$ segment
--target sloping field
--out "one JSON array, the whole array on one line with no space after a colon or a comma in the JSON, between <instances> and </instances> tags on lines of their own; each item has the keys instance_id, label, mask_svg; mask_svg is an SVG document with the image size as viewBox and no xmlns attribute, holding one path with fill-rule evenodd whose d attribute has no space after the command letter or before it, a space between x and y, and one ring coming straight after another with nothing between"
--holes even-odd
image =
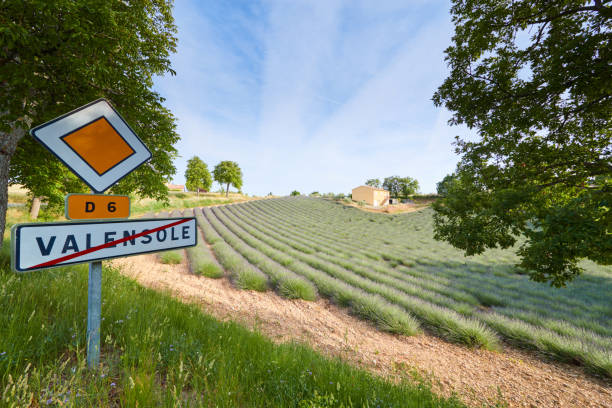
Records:
<instances>
[{"instance_id":1,"label":"sloping field","mask_svg":"<svg viewBox=\"0 0 612 408\"><path fill-rule=\"evenodd\" d=\"M527 277L516 273L512 266L516 259L512 251L493 250L481 256L467 258L449 245L433 240L431 210L399 215L374 214L321 199L300 197L263 200L195 211L206 241L238 287L260 290L273 289L285 297L312 299L318 294L348 308L352 314L372 322L385 331L411 336L425 330L451 342L498 350L505 341L521 347L533 349L561 360L579 363L596 372L612 378L612 268L585 263L586 273L563 290L529 281Z\"/></svg>"}]
</instances>

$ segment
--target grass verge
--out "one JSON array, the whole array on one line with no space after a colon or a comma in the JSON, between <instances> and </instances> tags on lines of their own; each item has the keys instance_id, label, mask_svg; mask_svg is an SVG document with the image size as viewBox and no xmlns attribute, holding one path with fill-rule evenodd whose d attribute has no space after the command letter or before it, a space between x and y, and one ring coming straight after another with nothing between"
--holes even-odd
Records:
<instances>
[{"instance_id":1,"label":"grass verge","mask_svg":"<svg viewBox=\"0 0 612 408\"><path fill-rule=\"evenodd\" d=\"M196 305L186 305L165 294L144 288L106 266L103 271L102 342L101 370L92 372L86 369L85 361L87 292L87 272L84 266L62 268L19 275L8 271L6 250L0 260L0 370L0 406L189 406L252 407L277 406L462 407L456 399L443 399L433 394L426 383L415 384L406 380L398 384L393 384L336 360L328 359L303 346L295 344L275 345L260 335L231 322L219 322L206 315Z\"/></svg>"}]
</instances>

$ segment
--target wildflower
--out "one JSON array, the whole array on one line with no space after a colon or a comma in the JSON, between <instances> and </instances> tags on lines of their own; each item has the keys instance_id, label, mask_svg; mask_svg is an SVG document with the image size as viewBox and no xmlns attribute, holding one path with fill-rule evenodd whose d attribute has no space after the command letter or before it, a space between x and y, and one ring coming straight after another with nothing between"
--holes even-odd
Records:
<instances>
[{"instance_id":1,"label":"wildflower","mask_svg":"<svg viewBox=\"0 0 612 408\"><path fill-rule=\"evenodd\" d=\"M116 383L115 382L111 382L110 386L113 387L117 386L116 385Z\"/></svg>"},{"instance_id":2,"label":"wildflower","mask_svg":"<svg viewBox=\"0 0 612 408\"><path fill-rule=\"evenodd\" d=\"M0 352L0 356L4 356L6 353L7 352L2 352L1 354Z\"/></svg>"},{"instance_id":3,"label":"wildflower","mask_svg":"<svg viewBox=\"0 0 612 408\"><path fill-rule=\"evenodd\" d=\"M52 404L53 400L54 399L50 398L46 401L46 405L48 405Z\"/></svg>"}]
</instances>

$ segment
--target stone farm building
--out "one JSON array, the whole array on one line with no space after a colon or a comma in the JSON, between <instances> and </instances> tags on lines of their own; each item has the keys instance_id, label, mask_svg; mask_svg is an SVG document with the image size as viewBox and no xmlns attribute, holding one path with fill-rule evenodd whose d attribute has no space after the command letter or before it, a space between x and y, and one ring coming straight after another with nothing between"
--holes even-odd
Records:
<instances>
[{"instance_id":1,"label":"stone farm building","mask_svg":"<svg viewBox=\"0 0 612 408\"><path fill-rule=\"evenodd\" d=\"M367 204L375 207L388 205L390 196L389 191L385 190L385 189L362 185L362 186L357 187L352 190L352 200L358 202L363 201Z\"/></svg>"},{"instance_id":2,"label":"stone farm building","mask_svg":"<svg viewBox=\"0 0 612 408\"><path fill-rule=\"evenodd\" d=\"M166 183L166 185L169 191L179 191L184 192L185 190L185 186L183 185L179 185L168 183Z\"/></svg>"}]
</instances>

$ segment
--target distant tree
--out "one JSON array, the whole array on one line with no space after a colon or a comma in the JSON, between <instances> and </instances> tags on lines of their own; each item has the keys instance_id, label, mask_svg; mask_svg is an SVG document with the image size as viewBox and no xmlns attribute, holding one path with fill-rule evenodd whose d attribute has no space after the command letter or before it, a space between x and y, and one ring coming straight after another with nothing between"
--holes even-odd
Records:
<instances>
[{"instance_id":1,"label":"distant tree","mask_svg":"<svg viewBox=\"0 0 612 408\"><path fill-rule=\"evenodd\" d=\"M213 172L214 179L220 184L226 184L226 198L229 193L229 187L231 183L235 188L240 190L242 186L242 172L240 168L236 162L230 161L223 161L216 165Z\"/></svg>"},{"instance_id":2,"label":"distant tree","mask_svg":"<svg viewBox=\"0 0 612 408\"><path fill-rule=\"evenodd\" d=\"M268 196L272 196L274 194L271 192L269 192Z\"/></svg>"},{"instance_id":3,"label":"distant tree","mask_svg":"<svg viewBox=\"0 0 612 408\"><path fill-rule=\"evenodd\" d=\"M207 166L199 157L195 156L188 160L185 174L186 182L186 186L188 190L192 191L196 190L199 197L199 190L202 189L208 191L213 183L212 178Z\"/></svg>"},{"instance_id":4,"label":"distant tree","mask_svg":"<svg viewBox=\"0 0 612 408\"><path fill-rule=\"evenodd\" d=\"M402 197L405 198L417 192L419 188L418 181L412 178L408 177L391 176L384 179L383 188L389 191L391 197L396 198Z\"/></svg>"},{"instance_id":5,"label":"distant tree","mask_svg":"<svg viewBox=\"0 0 612 408\"><path fill-rule=\"evenodd\" d=\"M320 193L317 191L315 191L311 193L310 196L320 196Z\"/></svg>"},{"instance_id":6,"label":"distant tree","mask_svg":"<svg viewBox=\"0 0 612 408\"><path fill-rule=\"evenodd\" d=\"M379 188L381 187L381 183L380 179L376 178L374 179L368 179L365 184L372 187Z\"/></svg>"},{"instance_id":7,"label":"distant tree","mask_svg":"<svg viewBox=\"0 0 612 408\"><path fill-rule=\"evenodd\" d=\"M391 177L386 177L383 182L383 188L388 191L389 191L390 195L392 198L399 197L401 192L400 177L398 176L389 176Z\"/></svg>"},{"instance_id":8,"label":"distant tree","mask_svg":"<svg viewBox=\"0 0 612 408\"><path fill-rule=\"evenodd\" d=\"M400 183L401 193L403 197L403 198L407 198L412 195L417 193L419 189L419 185L417 180L409 177L405 177L400 179Z\"/></svg>"},{"instance_id":9,"label":"distant tree","mask_svg":"<svg viewBox=\"0 0 612 408\"><path fill-rule=\"evenodd\" d=\"M176 48L176 29L172 15L172 1L152 0L144 2L58 0L54 1L35 1L5 0L0 9L0 237L4 231L7 202L7 184L24 184L35 197L45 196L52 208L66 193L84 191L84 184L62 174L69 172L56 158L32 138L25 136L31 126L38 125L101 97L107 97L153 153L151 160L123 179L111 191L121 194L135 193L167 201L167 190L163 180L176 171L171 161L177 156L173 144L180 138L175 130L175 118L162 104L163 98L152 89L154 77L166 73L174 74L170 64L170 55ZM30 169L36 169L42 177L31 176Z\"/></svg>"},{"instance_id":10,"label":"distant tree","mask_svg":"<svg viewBox=\"0 0 612 408\"><path fill-rule=\"evenodd\" d=\"M518 253L521 259L519 265L533 280L561 287L583 272L578 262L585 258L604 265L612 265L612 126L612 73L611 68L612 8L610 0L593 0L541 1L455 0L451 9L455 30L452 43L445 51L450 73L433 96L434 103L452 112L451 125L465 125L477 131L479 137L468 141L457 138L456 151L461 157L456 172L456 180L434 207L435 237L465 251L466 255L479 254L490 248L510 248L523 236Z\"/></svg>"},{"instance_id":11,"label":"distant tree","mask_svg":"<svg viewBox=\"0 0 612 408\"><path fill-rule=\"evenodd\" d=\"M437 190L437 194L442 197L446 197L447 196L449 187L451 183L455 180L455 176L453 174L449 174L444 177L441 181L436 184Z\"/></svg>"},{"instance_id":12,"label":"distant tree","mask_svg":"<svg viewBox=\"0 0 612 408\"><path fill-rule=\"evenodd\" d=\"M300 192L296 190L292 191L290 195L293 196L299 196L300 194Z\"/></svg>"}]
</instances>

